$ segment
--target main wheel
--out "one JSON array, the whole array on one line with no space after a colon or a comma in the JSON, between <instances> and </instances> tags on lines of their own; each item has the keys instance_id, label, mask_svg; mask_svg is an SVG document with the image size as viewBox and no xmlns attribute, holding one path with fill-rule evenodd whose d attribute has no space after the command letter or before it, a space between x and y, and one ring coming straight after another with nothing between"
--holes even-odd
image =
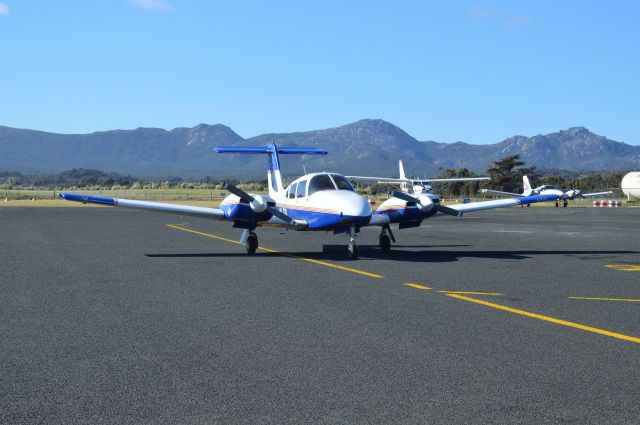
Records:
<instances>
[{"instance_id":1,"label":"main wheel","mask_svg":"<svg viewBox=\"0 0 640 425\"><path fill-rule=\"evenodd\" d=\"M357 259L357 244L353 243L350 243L348 246L348 258L351 259Z\"/></svg>"},{"instance_id":2,"label":"main wheel","mask_svg":"<svg viewBox=\"0 0 640 425\"><path fill-rule=\"evenodd\" d=\"M559 202L557 201L556 200L555 205L556 208L559 207Z\"/></svg>"},{"instance_id":3,"label":"main wheel","mask_svg":"<svg viewBox=\"0 0 640 425\"><path fill-rule=\"evenodd\" d=\"M565 200L563 202L563 206L565 209L568 205L568 202L569 201Z\"/></svg>"},{"instance_id":4,"label":"main wheel","mask_svg":"<svg viewBox=\"0 0 640 425\"><path fill-rule=\"evenodd\" d=\"M247 238L245 245L247 254L250 255L254 255L258 247L258 240L257 236L254 232L250 232L249 236Z\"/></svg>"},{"instance_id":5,"label":"main wheel","mask_svg":"<svg viewBox=\"0 0 640 425\"><path fill-rule=\"evenodd\" d=\"M381 234L379 238L379 245L380 249L384 252L386 252L390 251L391 247L391 241L389 235L385 234Z\"/></svg>"}]
</instances>

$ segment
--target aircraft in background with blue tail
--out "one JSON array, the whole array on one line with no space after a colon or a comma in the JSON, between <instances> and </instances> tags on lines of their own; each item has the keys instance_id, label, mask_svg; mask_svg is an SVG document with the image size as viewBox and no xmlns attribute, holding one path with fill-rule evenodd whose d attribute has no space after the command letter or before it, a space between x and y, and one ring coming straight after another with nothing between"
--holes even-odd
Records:
<instances>
[{"instance_id":1,"label":"aircraft in background with blue tail","mask_svg":"<svg viewBox=\"0 0 640 425\"><path fill-rule=\"evenodd\" d=\"M341 174L325 172L307 174L295 180L286 189L283 185L280 167L279 155L294 154L328 154L323 150L312 148L285 148L270 144L265 147L218 147L213 149L218 153L241 154L266 154L269 195L250 194L228 183L223 186L232 194L225 197L218 208L189 206L61 192L59 197L71 201L139 209L228 221L232 222L234 227L243 230L239 241L245 244L247 254L255 254L258 247L257 227L272 226L301 231L332 231L336 234L346 234L349 238L348 257L352 259L358 258L356 238L361 228L368 226L380 226L379 246L382 251L389 251L395 239L390 226L397 223L400 229L420 226L423 220L438 215L462 216L463 213L556 200L559 196L542 194L532 196L447 206L441 205L439 197L428 192L416 197L396 191L390 193L391 198L384 202L374 211L366 198L356 192L347 178Z\"/></svg>"}]
</instances>

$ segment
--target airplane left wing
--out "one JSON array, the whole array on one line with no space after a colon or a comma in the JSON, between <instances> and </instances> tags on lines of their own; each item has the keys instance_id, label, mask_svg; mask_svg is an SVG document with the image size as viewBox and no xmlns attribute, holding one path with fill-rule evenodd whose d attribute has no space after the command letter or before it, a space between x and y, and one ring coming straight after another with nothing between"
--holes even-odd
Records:
<instances>
[{"instance_id":1,"label":"airplane left wing","mask_svg":"<svg viewBox=\"0 0 640 425\"><path fill-rule=\"evenodd\" d=\"M171 204L145 201L132 200L72 193L62 192L59 196L66 200L78 202L110 206L116 206L130 208L156 211L175 214L195 216L198 217L216 219L220 220L225 218L225 214L221 209L204 207Z\"/></svg>"},{"instance_id":2,"label":"airplane left wing","mask_svg":"<svg viewBox=\"0 0 640 425\"><path fill-rule=\"evenodd\" d=\"M591 193L581 194L581 196L586 197L596 196L613 194L613 192L611 191L607 191L603 192L597 192Z\"/></svg>"},{"instance_id":3,"label":"airplane left wing","mask_svg":"<svg viewBox=\"0 0 640 425\"><path fill-rule=\"evenodd\" d=\"M513 199L505 199L468 203L464 204L450 205L447 207L462 213L470 212L514 206L543 202L554 201L560 198L558 195L534 195L532 196L515 198Z\"/></svg>"},{"instance_id":4,"label":"airplane left wing","mask_svg":"<svg viewBox=\"0 0 640 425\"><path fill-rule=\"evenodd\" d=\"M480 193L490 193L503 195L517 197L522 197L525 195L516 193L501 191L500 191L489 189L482 189L481 188Z\"/></svg>"},{"instance_id":5,"label":"airplane left wing","mask_svg":"<svg viewBox=\"0 0 640 425\"><path fill-rule=\"evenodd\" d=\"M371 181L375 181L379 183L396 183L394 184L403 183L439 183L458 182L481 181L487 181L491 179L488 177L478 177L456 178L445 178L423 179L410 179L378 177L362 176L344 176L349 179L356 180Z\"/></svg>"}]
</instances>

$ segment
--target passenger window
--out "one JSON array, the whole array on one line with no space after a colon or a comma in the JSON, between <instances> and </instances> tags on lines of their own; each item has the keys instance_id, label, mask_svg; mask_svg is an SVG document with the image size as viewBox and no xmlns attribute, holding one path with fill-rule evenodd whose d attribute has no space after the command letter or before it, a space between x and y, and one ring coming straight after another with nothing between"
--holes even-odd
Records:
<instances>
[{"instance_id":1,"label":"passenger window","mask_svg":"<svg viewBox=\"0 0 640 425\"><path fill-rule=\"evenodd\" d=\"M306 193L306 185L307 181L306 180L298 183L297 189L296 192L296 196L297 198L301 198L305 197Z\"/></svg>"},{"instance_id":2,"label":"passenger window","mask_svg":"<svg viewBox=\"0 0 640 425\"><path fill-rule=\"evenodd\" d=\"M330 175L324 174L313 176L309 182L308 192L308 196L310 196L316 192L326 190L334 190L336 189L332 181L329 176Z\"/></svg>"},{"instance_id":3,"label":"passenger window","mask_svg":"<svg viewBox=\"0 0 640 425\"><path fill-rule=\"evenodd\" d=\"M289 193L288 198L291 199L295 198L297 187L297 183L290 186Z\"/></svg>"}]
</instances>

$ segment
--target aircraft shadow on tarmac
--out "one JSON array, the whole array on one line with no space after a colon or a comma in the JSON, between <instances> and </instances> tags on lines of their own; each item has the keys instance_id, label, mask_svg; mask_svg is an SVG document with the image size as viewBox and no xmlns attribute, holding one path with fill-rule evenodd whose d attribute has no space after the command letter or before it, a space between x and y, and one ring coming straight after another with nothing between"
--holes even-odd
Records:
<instances>
[{"instance_id":1,"label":"aircraft shadow on tarmac","mask_svg":"<svg viewBox=\"0 0 640 425\"><path fill-rule=\"evenodd\" d=\"M441 263L454 262L464 258L492 259L505 260L522 260L537 256L561 255L586 256L581 259L605 258L612 256L624 254L640 254L638 251L628 251L624 250L608 251L580 250L526 250L518 251L450 250L406 250L398 249L399 247L414 248L425 248L462 247L471 245L419 245L415 246L397 245L389 252L382 252L377 245L358 245L359 260L381 260L410 262ZM323 245L323 251L305 252L284 251L279 253L265 252L257 252L254 257L276 257L292 255L318 260L329 260L335 262L354 262L347 258L345 245ZM243 251L235 253L179 253L145 254L148 258L221 258L248 257Z\"/></svg>"}]
</instances>

